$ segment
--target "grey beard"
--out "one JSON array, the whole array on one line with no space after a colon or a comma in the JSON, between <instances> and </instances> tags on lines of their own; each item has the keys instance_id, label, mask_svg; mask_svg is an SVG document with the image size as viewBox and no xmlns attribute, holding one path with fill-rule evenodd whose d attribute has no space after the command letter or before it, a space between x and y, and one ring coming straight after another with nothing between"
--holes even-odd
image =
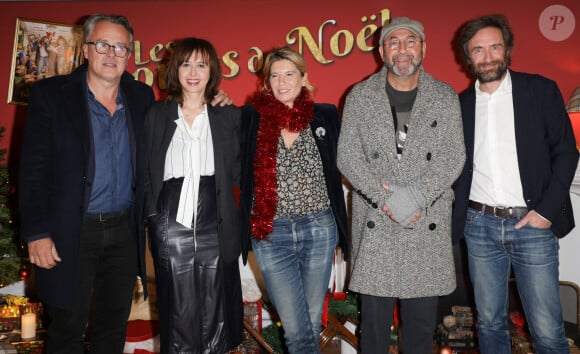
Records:
<instances>
[{"instance_id":1,"label":"grey beard","mask_svg":"<svg viewBox=\"0 0 580 354\"><path fill-rule=\"evenodd\" d=\"M407 72L405 73L400 72L398 68L395 66L394 65L390 68L389 68L396 76L401 77L409 77L413 75L417 69L417 66L413 64L411 64L408 68Z\"/></svg>"},{"instance_id":2,"label":"grey beard","mask_svg":"<svg viewBox=\"0 0 580 354\"><path fill-rule=\"evenodd\" d=\"M393 72L396 76L400 77L405 78L413 76L418 69L421 65L422 61L422 56L417 59L412 60L410 65L408 66L408 70L404 73L399 70L394 63L394 62L389 64L385 64L387 67L389 71ZM394 60L396 58L393 58L393 62Z\"/></svg>"}]
</instances>

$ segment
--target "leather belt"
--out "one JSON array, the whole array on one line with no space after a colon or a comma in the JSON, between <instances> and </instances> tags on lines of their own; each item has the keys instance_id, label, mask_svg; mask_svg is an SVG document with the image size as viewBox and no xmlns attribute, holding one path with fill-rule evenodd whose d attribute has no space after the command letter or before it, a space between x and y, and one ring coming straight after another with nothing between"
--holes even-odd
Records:
<instances>
[{"instance_id":1,"label":"leather belt","mask_svg":"<svg viewBox=\"0 0 580 354\"><path fill-rule=\"evenodd\" d=\"M499 218L510 218L523 217L529 210L525 207L519 207L491 206L469 200L468 207L478 211L486 215L492 215Z\"/></svg>"},{"instance_id":2,"label":"leather belt","mask_svg":"<svg viewBox=\"0 0 580 354\"><path fill-rule=\"evenodd\" d=\"M98 222L113 222L118 221L123 218L129 215L131 208L127 208L127 209L115 212L105 213L89 213L85 214L85 221Z\"/></svg>"}]
</instances>

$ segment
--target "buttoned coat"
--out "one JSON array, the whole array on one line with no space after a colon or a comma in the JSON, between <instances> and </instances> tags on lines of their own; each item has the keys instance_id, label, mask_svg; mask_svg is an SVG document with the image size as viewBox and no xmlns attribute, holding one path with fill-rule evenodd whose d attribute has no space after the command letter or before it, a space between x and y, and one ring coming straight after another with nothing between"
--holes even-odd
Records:
<instances>
[{"instance_id":1,"label":"buttoned coat","mask_svg":"<svg viewBox=\"0 0 580 354\"><path fill-rule=\"evenodd\" d=\"M442 83L420 69L417 94L413 106L404 150L401 159L397 158L395 130L391 107L386 91L387 69L383 69L355 86L347 96L343 116L343 125L338 147L338 167L352 185L352 269L350 289L364 294L387 297L410 298L444 295L453 291L455 287L454 263L451 246L451 215L453 196L451 186L463 167L465 154L458 96L449 85ZM382 185L416 186L426 201L421 207L422 218L409 226L405 227L389 218L381 209L389 195Z\"/></svg>"},{"instance_id":2,"label":"buttoned coat","mask_svg":"<svg viewBox=\"0 0 580 354\"><path fill-rule=\"evenodd\" d=\"M77 305L79 250L81 227L88 205L95 173L95 162L94 149L86 90L87 65L85 64L68 75L59 76L39 81L32 86L24 132L20 166L19 188L19 207L21 218L21 236L23 241L28 242L48 237L52 238L62 261L51 269L35 268L36 289L40 298L51 305L62 308L71 308ZM143 120L147 109L154 101L153 91L145 84L135 80L130 73L126 72L121 76L120 89L124 98L131 145L131 158L134 177L134 201L132 211L132 230L138 241L140 276L145 280L145 249L144 226L142 220L143 194L143 161L142 148Z\"/></svg>"},{"instance_id":3,"label":"buttoned coat","mask_svg":"<svg viewBox=\"0 0 580 354\"><path fill-rule=\"evenodd\" d=\"M230 262L237 260L241 251L241 245L240 179L241 170L240 163L240 109L234 106L215 107L208 104L207 108L213 145L216 186L218 233L221 261ZM161 101L154 104L147 113L145 120L146 169L145 178L145 215L157 214L157 201L163 185L166 155L171 141L177 128L175 121L178 116L178 107L175 101Z\"/></svg>"}]
</instances>

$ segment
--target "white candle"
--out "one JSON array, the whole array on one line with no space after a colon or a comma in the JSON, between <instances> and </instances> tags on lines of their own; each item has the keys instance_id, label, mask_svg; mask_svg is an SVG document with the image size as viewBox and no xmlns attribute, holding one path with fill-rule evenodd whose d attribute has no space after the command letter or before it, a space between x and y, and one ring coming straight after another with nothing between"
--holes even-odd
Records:
<instances>
[{"instance_id":1,"label":"white candle","mask_svg":"<svg viewBox=\"0 0 580 354\"><path fill-rule=\"evenodd\" d=\"M26 313L21 316L21 338L26 339L30 338L34 338L36 335L36 317L35 313Z\"/></svg>"}]
</instances>

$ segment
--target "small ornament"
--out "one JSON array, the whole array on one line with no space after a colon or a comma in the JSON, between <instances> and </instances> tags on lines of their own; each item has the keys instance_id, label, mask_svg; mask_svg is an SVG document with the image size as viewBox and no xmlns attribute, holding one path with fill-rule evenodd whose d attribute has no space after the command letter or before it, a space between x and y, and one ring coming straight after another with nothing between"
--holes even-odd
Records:
<instances>
[{"instance_id":1,"label":"small ornament","mask_svg":"<svg viewBox=\"0 0 580 354\"><path fill-rule=\"evenodd\" d=\"M24 265L23 265L20 270L19 273L20 280L26 280L29 276L29 272L28 268Z\"/></svg>"},{"instance_id":2,"label":"small ornament","mask_svg":"<svg viewBox=\"0 0 580 354\"><path fill-rule=\"evenodd\" d=\"M441 346L438 353L441 354L452 354L453 352L452 348L448 346L443 346L442 348Z\"/></svg>"},{"instance_id":3,"label":"small ornament","mask_svg":"<svg viewBox=\"0 0 580 354\"><path fill-rule=\"evenodd\" d=\"M322 138L326 135L326 131L324 127L318 127L315 131L316 136L320 139L324 139Z\"/></svg>"}]
</instances>

